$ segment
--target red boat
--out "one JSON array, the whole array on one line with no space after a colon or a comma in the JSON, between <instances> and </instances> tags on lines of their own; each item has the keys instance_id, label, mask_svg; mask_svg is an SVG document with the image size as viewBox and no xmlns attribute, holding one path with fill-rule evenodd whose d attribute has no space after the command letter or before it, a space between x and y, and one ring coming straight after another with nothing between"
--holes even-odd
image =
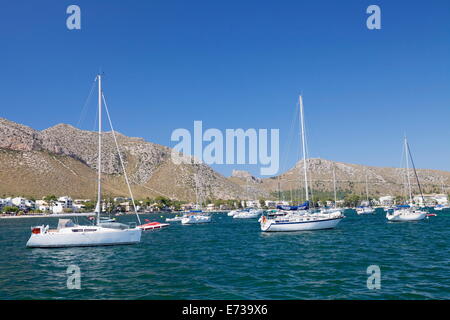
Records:
<instances>
[{"instance_id":1,"label":"red boat","mask_svg":"<svg viewBox=\"0 0 450 320\"><path fill-rule=\"evenodd\" d=\"M145 219L146 223L148 220L148 223L136 227L145 231L148 230L161 229L161 228L169 226L170 224L163 223L157 222L151 222L147 219Z\"/></svg>"}]
</instances>

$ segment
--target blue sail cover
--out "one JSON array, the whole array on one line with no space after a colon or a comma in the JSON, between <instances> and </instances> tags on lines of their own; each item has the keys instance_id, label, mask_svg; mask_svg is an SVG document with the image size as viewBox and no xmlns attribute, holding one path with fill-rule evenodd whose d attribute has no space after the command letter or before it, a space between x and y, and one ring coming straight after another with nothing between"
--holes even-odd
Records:
<instances>
[{"instance_id":1,"label":"blue sail cover","mask_svg":"<svg viewBox=\"0 0 450 320\"><path fill-rule=\"evenodd\" d=\"M282 210L294 211L299 210L308 210L309 208L309 202L307 201L302 204L303 205L297 206L293 206L279 205L278 204L277 209Z\"/></svg>"}]
</instances>

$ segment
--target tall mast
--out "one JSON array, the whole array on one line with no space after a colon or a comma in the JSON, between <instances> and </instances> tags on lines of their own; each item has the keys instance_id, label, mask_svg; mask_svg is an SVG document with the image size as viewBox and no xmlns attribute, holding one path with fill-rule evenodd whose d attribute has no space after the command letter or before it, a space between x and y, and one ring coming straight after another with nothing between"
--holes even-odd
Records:
<instances>
[{"instance_id":1,"label":"tall mast","mask_svg":"<svg viewBox=\"0 0 450 320\"><path fill-rule=\"evenodd\" d=\"M246 180L246 195L247 201L250 200L249 197L249 178L247 175Z\"/></svg>"},{"instance_id":2,"label":"tall mast","mask_svg":"<svg viewBox=\"0 0 450 320\"><path fill-rule=\"evenodd\" d=\"M336 209L337 205L337 201L336 184L336 178L335 171L335 167L333 164L333 178L334 194L334 206Z\"/></svg>"},{"instance_id":3,"label":"tall mast","mask_svg":"<svg viewBox=\"0 0 450 320\"><path fill-rule=\"evenodd\" d=\"M101 80L101 76L100 73L97 77L98 81L98 199L96 208L97 218L97 223L98 225L100 221L101 205L101 144L102 122L102 93Z\"/></svg>"},{"instance_id":4,"label":"tall mast","mask_svg":"<svg viewBox=\"0 0 450 320\"><path fill-rule=\"evenodd\" d=\"M196 206L195 210L198 210L199 209L198 192L198 176L196 172L195 177L195 188L196 202Z\"/></svg>"},{"instance_id":5,"label":"tall mast","mask_svg":"<svg viewBox=\"0 0 450 320\"><path fill-rule=\"evenodd\" d=\"M366 199L368 203L369 201L368 187L368 183L367 170L365 174L366 186ZM370 203L369 204L370 206Z\"/></svg>"},{"instance_id":6,"label":"tall mast","mask_svg":"<svg viewBox=\"0 0 450 320\"><path fill-rule=\"evenodd\" d=\"M410 180L409 163L409 152L408 148L407 139L405 135L404 142L405 146L406 162L406 163L407 183L409 196L410 197L410 201L411 205L413 201L412 197L412 193Z\"/></svg>"},{"instance_id":7,"label":"tall mast","mask_svg":"<svg viewBox=\"0 0 450 320\"><path fill-rule=\"evenodd\" d=\"M303 96L299 95L300 114L301 132L302 139L303 159L304 174L305 184L305 189L306 201L309 201L309 195L308 182L307 173L306 152L306 148L304 119L304 115L302 97Z\"/></svg>"},{"instance_id":8,"label":"tall mast","mask_svg":"<svg viewBox=\"0 0 450 320\"><path fill-rule=\"evenodd\" d=\"M278 201L281 201L281 197L280 182L280 176L278 176Z\"/></svg>"}]
</instances>

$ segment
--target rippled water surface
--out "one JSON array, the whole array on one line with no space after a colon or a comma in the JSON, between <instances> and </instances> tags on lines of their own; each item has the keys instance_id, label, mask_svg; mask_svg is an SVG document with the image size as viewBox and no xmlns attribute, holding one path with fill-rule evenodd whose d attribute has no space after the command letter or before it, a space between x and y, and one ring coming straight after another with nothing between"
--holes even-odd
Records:
<instances>
[{"instance_id":1,"label":"rippled water surface","mask_svg":"<svg viewBox=\"0 0 450 320\"><path fill-rule=\"evenodd\" d=\"M46 223L56 227L57 218L0 219L0 299L450 299L450 214L442 212L426 221L411 223L387 223L382 210L378 210L375 216L358 216L352 211L347 211L345 219L334 230L292 233L262 233L256 220L234 220L224 214L215 214L211 224L186 226L176 222L166 229L142 233L142 243L136 245L105 247L50 249L28 249L24 247L30 235L30 226ZM67 290L67 266L76 264L81 268L81 290ZM367 269L368 265L378 265L381 270L381 290L367 289ZM145 218L163 221L160 213ZM133 216L120 217L119 221L133 221ZM163 218L174 216L168 213Z\"/></svg>"}]
</instances>

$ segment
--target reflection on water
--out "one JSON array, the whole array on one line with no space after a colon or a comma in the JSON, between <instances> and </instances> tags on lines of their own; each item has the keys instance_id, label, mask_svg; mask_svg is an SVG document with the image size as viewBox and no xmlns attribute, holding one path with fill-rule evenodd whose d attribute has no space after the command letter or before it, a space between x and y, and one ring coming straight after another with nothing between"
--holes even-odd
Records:
<instances>
[{"instance_id":1,"label":"reflection on water","mask_svg":"<svg viewBox=\"0 0 450 320\"><path fill-rule=\"evenodd\" d=\"M39 218L0 220L0 299L387 299L450 298L449 282L450 266L449 261L450 215L442 214L429 220L418 223L387 223L383 213L379 211L376 216L358 216L351 212L346 212L347 217L334 230L284 233L261 233L257 219L239 220L220 214L214 216L211 224L184 226L174 221L169 228L143 234L141 244L109 247L42 249L26 249L25 244L30 234L30 226L38 224L56 225L58 219L43 219ZM366 267L373 264L379 265L382 273L381 290L369 291L366 286ZM69 290L66 285L67 277L66 270L69 265L78 265L81 271L81 290ZM144 217L160 221L175 215L167 214L162 219L158 213ZM133 221L133 216L120 216L119 222Z\"/></svg>"}]
</instances>

